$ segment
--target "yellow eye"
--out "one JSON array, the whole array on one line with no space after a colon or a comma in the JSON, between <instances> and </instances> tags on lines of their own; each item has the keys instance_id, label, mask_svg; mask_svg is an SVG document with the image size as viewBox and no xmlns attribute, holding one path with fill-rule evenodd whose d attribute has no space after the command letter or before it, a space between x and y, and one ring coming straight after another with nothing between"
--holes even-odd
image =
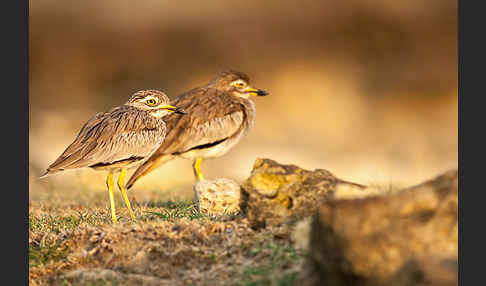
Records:
<instances>
[{"instance_id":1,"label":"yellow eye","mask_svg":"<svg viewBox=\"0 0 486 286\"><path fill-rule=\"evenodd\" d=\"M148 99L147 101L146 99L146 104L150 106L152 106L156 105L156 100L154 99Z\"/></svg>"},{"instance_id":2,"label":"yellow eye","mask_svg":"<svg viewBox=\"0 0 486 286\"><path fill-rule=\"evenodd\" d=\"M232 85L238 88L243 88L245 85L245 83L241 81L236 81L232 83Z\"/></svg>"}]
</instances>

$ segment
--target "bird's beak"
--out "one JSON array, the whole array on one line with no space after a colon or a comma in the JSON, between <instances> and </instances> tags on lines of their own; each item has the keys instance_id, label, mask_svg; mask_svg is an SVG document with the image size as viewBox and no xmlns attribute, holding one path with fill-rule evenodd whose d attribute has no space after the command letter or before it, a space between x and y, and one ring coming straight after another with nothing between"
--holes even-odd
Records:
<instances>
[{"instance_id":1,"label":"bird's beak","mask_svg":"<svg viewBox=\"0 0 486 286\"><path fill-rule=\"evenodd\" d=\"M266 96L270 94L266 91L259 89L257 89L249 87L246 90L246 92L250 93L250 95L257 96Z\"/></svg>"},{"instance_id":2,"label":"bird's beak","mask_svg":"<svg viewBox=\"0 0 486 286\"><path fill-rule=\"evenodd\" d=\"M180 107L176 107L171 105L165 105L167 106L163 106L162 109L165 109L170 111L173 112L180 114L187 114L187 113L184 109Z\"/></svg>"}]
</instances>

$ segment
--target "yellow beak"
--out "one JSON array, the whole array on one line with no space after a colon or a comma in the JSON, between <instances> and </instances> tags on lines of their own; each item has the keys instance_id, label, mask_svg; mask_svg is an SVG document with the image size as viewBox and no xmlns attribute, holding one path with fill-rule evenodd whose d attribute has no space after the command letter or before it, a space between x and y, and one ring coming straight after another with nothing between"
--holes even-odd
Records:
<instances>
[{"instance_id":1,"label":"yellow beak","mask_svg":"<svg viewBox=\"0 0 486 286\"><path fill-rule=\"evenodd\" d=\"M257 96L265 96L269 94L269 93L265 91L260 89L257 89L249 87L246 90L246 92L250 93L250 95Z\"/></svg>"},{"instance_id":2,"label":"yellow beak","mask_svg":"<svg viewBox=\"0 0 486 286\"><path fill-rule=\"evenodd\" d=\"M166 110L180 114L187 114L187 112L183 109L179 107L177 107L170 105L164 105L166 106L162 106L161 109L166 109Z\"/></svg>"}]
</instances>

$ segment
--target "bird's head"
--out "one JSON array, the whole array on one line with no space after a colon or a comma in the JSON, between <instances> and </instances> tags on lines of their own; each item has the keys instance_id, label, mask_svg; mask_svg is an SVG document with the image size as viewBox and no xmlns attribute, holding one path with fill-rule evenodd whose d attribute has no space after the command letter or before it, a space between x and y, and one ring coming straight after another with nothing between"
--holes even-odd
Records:
<instances>
[{"instance_id":1,"label":"bird's head","mask_svg":"<svg viewBox=\"0 0 486 286\"><path fill-rule=\"evenodd\" d=\"M142 90L133 94L125 105L131 106L136 108L147 112L154 117L161 118L166 115L174 112L180 114L187 114L183 109L179 107L173 106L169 104L170 100L165 93L158 90Z\"/></svg>"},{"instance_id":2,"label":"bird's head","mask_svg":"<svg viewBox=\"0 0 486 286\"><path fill-rule=\"evenodd\" d=\"M227 92L231 92L235 96L246 98L253 96L265 96L269 94L268 92L261 89L254 88L250 86L250 80L248 76L244 73L230 70L231 71L225 71L221 73L209 82L208 87L215 88Z\"/></svg>"}]
</instances>

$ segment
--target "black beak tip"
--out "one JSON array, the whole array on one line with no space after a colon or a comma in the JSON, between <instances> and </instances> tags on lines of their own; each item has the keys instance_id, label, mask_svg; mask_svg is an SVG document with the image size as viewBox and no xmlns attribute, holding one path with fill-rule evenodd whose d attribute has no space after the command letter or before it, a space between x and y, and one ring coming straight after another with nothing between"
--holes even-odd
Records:
<instances>
[{"instance_id":1,"label":"black beak tip","mask_svg":"<svg viewBox=\"0 0 486 286\"><path fill-rule=\"evenodd\" d=\"M178 114L187 114L187 113L183 108L177 107L174 112Z\"/></svg>"},{"instance_id":2,"label":"black beak tip","mask_svg":"<svg viewBox=\"0 0 486 286\"><path fill-rule=\"evenodd\" d=\"M270 94L266 91L262 90L258 90L257 93L258 96L266 96Z\"/></svg>"}]
</instances>

